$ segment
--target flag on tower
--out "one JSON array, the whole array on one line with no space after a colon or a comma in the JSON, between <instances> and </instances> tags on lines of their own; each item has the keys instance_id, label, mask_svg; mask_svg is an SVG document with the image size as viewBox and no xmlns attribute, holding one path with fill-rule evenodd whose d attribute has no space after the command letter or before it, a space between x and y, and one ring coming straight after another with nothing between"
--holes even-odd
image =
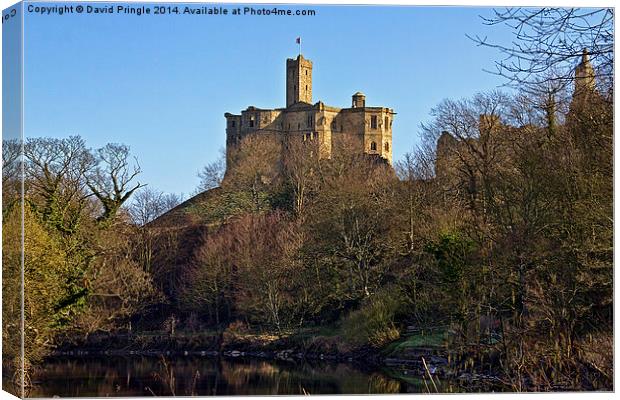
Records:
<instances>
[{"instance_id":1,"label":"flag on tower","mask_svg":"<svg viewBox=\"0 0 620 400\"><path fill-rule=\"evenodd\" d=\"M299 44L301 44L301 37L297 37L296 39L296 43Z\"/></svg>"}]
</instances>

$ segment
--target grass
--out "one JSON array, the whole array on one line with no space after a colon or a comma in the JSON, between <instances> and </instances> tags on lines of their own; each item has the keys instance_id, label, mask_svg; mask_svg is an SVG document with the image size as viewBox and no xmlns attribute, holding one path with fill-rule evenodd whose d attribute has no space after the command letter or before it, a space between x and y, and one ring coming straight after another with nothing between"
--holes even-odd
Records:
<instances>
[{"instance_id":1,"label":"grass","mask_svg":"<svg viewBox=\"0 0 620 400\"><path fill-rule=\"evenodd\" d=\"M326 326L322 326L310 328L303 329L298 332L298 335L302 336L306 335L309 336L324 336L328 337L337 336L341 333L338 327L334 326L328 325Z\"/></svg>"},{"instance_id":2,"label":"grass","mask_svg":"<svg viewBox=\"0 0 620 400\"><path fill-rule=\"evenodd\" d=\"M427 334L416 334L404 337L396 341L391 343L383 350L386 355L396 355L401 354L410 349L419 348L426 348L430 347L432 348L445 347L447 336L447 331L440 331Z\"/></svg>"}]
</instances>

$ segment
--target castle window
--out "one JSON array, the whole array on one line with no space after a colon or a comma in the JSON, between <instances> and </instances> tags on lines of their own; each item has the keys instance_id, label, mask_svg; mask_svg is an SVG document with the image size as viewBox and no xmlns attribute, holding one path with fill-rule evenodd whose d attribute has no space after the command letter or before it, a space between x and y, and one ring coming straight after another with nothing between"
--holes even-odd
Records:
<instances>
[{"instance_id":1,"label":"castle window","mask_svg":"<svg viewBox=\"0 0 620 400\"><path fill-rule=\"evenodd\" d=\"M374 142L371 142L370 146L370 150L372 151L376 151L377 150L377 146L376 142L372 141Z\"/></svg>"},{"instance_id":2,"label":"castle window","mask_svg":"<svg viewBox=\"0 0 620 400\"><path fill-rule=\"evenodd\" d=\"M389 119L386 115L385 120L385 125L384 129L386 129L386 131L389 127Z\"/></svg>"},{"instance_id":3,"label":"castle window","mask_svg":"<svg viewBox=\"0 0 620 400\"><path fill-rule=\"evenodd\" d=\"M308 115L307 120L307 125L308 127L312 127L313 117L312 115Z\"/></svg>"},{"instance_id":4,"label":"castle window","mask_svg":"<svg viewBox=\"0 0 620 400\"><path fill-rule=\"evenodd\" d=\"M231 127L235 127L235 122L233 119L231 122Z\"/></svg>"},{"instance_id":5,"label":"castle window","mask_svg":"<svg viewBox=\"0 0 620 400\"><path fill-rule=\"evenodd\" d=\"M249 123L249 127L254 127L255 119L254 121L254 116L250 117Z\"/></svg>"},{"instance_id":6,"label":"castle window","mask_svg":"<svg viewBox=\"0 0 620 400\"><path fill-rule=\"evenodd\" d=\"M377 116L371 116L371 129L377 129Z\"/></svg>"},{"instance_id":7,"label":"castle window","mask_svg":"<svg viewBox=\"0 0 620 400\"><path fill-rule=\"evenodd\" d=\"M300 123L298 123L298 125L297 129L300 130Z\"/></svg>"},{"instance_id":8,"label":"castle window","mask_svg":"<svg viewBox=\"0 0 620 400\"><path fill-rule=\"evenodd\" d=\"M389 144L387 141L384 145L384 147L385 151L389 151Z\"/></svg>"},{"instance_id":9,"label":"castle window","mask_svg":"<svg viewBox=\"0 0 620 400\"><path fill-rule=\"evenodd\" d=\"M305 88L306 91L308 91L308 85L306 85Z\"/></svg>"}]
</instances>

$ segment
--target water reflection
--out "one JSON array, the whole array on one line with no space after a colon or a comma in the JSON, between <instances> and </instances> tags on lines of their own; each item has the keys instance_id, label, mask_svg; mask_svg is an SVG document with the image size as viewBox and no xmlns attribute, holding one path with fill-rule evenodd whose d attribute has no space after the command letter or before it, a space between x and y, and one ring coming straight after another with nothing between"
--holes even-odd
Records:
<instances>
[{"instance_id":1,"label":"water reflection","mask_svg":"<svg viewBox=\"0 0 620 400\"><path fill-rule=\"evenodd\" d=\"M319 364L250 360L219 360L207 358L179 358L173 359L108 357L110 358L68 359L51 359L37 375L32 389L28 396L33 397L50 397L55 396L68 397L127 396L254 395L301 394L348 394L399 393L420 391L419 386L389 376L379 371L365 372L347 364Z\"/></svg>"}]
</instances>

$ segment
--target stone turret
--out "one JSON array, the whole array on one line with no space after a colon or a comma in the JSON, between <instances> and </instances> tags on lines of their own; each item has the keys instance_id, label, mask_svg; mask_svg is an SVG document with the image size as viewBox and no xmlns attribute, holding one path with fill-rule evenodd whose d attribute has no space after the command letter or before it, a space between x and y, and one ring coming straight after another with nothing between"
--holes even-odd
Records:
<instances>
[{"instance_id":1,"label":"stone turret","mask_svg":"<svg viewBox=\"0 0 620 400\"><path fill-rule=\"evenodd\" d=\"M359 91L352 95L352 108L364 108L365 106L365 95Z\"/></svg>"},{"instance_id":2,"label":"stone turret","mask_svg":"<svg viewBox=\"0 0 620 400\"><path fill-rule=\"evenodd\" d=\"M574 111L583 107L592 97L596 92L596 85L594 69L589 59L588 49L584 48L582 54L580 62L575 69L574 76L574 91L571 103L571 109Z\"/></svg>"},{"instance_id":3,"label":"stone turret","mask_svg":"<svg viewBox=\"0 0 620 400\"><path fill-rule=\"evenodd\" d=\"M582 54L581 63L575 68L575 92L586 90L591 91L595 89L595 75L594 70L590 62L587 48L584 48Z\"/></svg>"}]
</instances>

